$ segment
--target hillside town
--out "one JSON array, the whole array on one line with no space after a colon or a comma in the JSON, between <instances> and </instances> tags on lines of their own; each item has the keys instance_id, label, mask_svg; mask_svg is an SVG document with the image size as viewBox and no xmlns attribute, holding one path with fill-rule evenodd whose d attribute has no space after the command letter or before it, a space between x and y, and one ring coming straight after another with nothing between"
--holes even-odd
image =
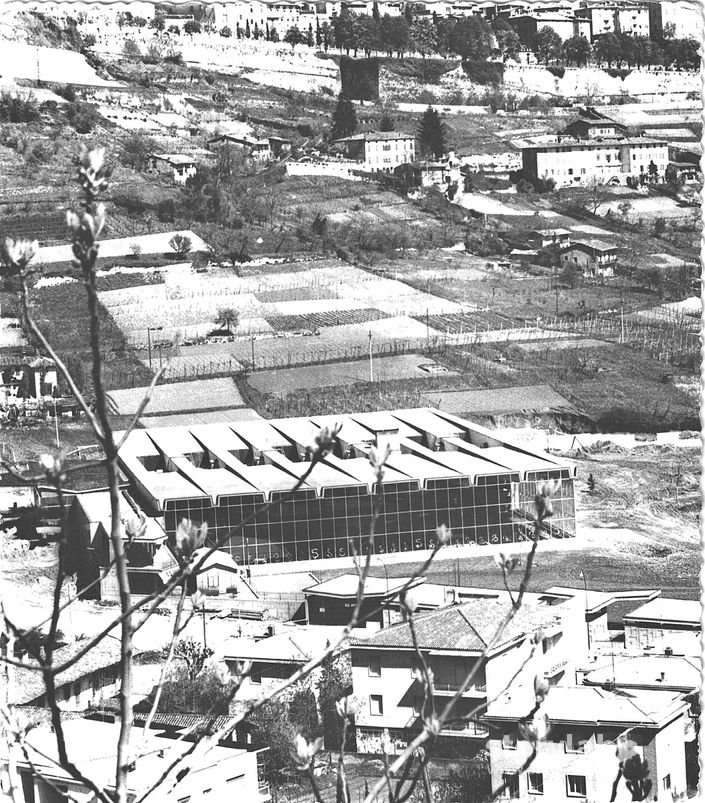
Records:
<instances>
[{"instance_id":1,"label":"hillside town","mask_svg":"<svg viewBox=\"0 0 705 803\"><path fill-rule=\"evenodd\" d=\"M673 0L188 0L5 0L0 29L0 797L14 803L309 803L489 803L495 801L589 803L699 799L702 650L700 499L702 12L695 4Z\"/></svg>"}]
</instances>

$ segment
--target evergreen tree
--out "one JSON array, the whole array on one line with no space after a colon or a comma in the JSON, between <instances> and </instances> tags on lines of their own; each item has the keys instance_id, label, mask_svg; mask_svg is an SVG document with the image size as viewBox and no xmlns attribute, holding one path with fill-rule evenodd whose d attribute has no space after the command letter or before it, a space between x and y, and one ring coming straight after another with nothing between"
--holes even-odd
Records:
<instances>
[{"instance_id":1,"label":"evergreen tree","mask_svg":"<svg viewBox=\"0 0 705 803\"><path fill-rule=\"evenodd\" d=\"M372 16L374 20L378 23L379 23L380 19L380 15L379 6L377 0L373 3Z\"/></svg>"},{"instance_id":2,"label":"evergreen tree","mask_svg":"<svg viewBox=\"0 0 705 803\"><path fill-rule=\"evenodd\" d=\"M313 47L315 42L314 34L313 29L311 24L309 24L308 30L306 35L305 42L308 47Z\"/></svg>"},{"instance_id":3,"label":"evergreen tree","mask_svg":"<svg viewBox=\"0 0 705 803\"><path fill-rule=\"evenodd\" d=\"M245 36L247 39L251 38L251 31L249 23L249 21L246 22L245 32Z\"/></svg>"},{"instance_id":4,"label":"evergreen tree","mask_svg":"<svg viewBox=\"0 0 705 803\"><path fill-rule=\"evenodd\" d=\"M417 137L420 151L423 156L439 159L444 155L447 149L447 128L441 119L437 111L429 105L420 122L417 133Z\"/></svg>"},{"instance_id":5,"label":"evergreen tree","mask_svg":"<svg viewBox=\"0 0 705 803\"><path fill-rule=\"evenodd\" d=\"M338 97L337 105L333 114L333 118L331 130L331 137L333 140L347 137L353 134L357 127L357 119L354 106L350 100L345 94L341 92Z\"/></svg>"},{"instance_id":6,"label":"evergreen tree","mask_svg":"<svg viewBox=\"0 0 705 803\"><path fill-rule=\"evenodd\" d=\"M322 36L320 22L317 18L316 23L316 27L315 40L316 46L320 48L322 44Z\"/></svg>"}]
</instances>

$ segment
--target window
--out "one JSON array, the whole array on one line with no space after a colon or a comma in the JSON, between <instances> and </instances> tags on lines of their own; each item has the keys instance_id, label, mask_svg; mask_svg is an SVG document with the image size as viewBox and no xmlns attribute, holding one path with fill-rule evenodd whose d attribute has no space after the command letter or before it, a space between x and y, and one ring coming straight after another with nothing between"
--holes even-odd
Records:
<instances>
[{"instance_id":1,"label":"window","mask_svg":"<svg viewBox=\"0 0 705 803\"><path fill-rule=\"evenodd\" d=\"M252 669L250 673L250 683L259 685L262 681L262 677L261 670Z\"/></svg>"},{"instance_id":2,"label":"window","mask_svg":"<svg viewBox=\"0 0 705 803\"><path fill-rule=\"evenodd\" d=\"M503 734L502 741L502 749L513 750L517 749L517 737L516 733L512 732Z\"/></svg>"},{"instance_id":3,"label":"window","mask_svg":"<svg viewBox=\"0 0 705 803\"><path fill-rule=\"evenodd\" d=\"M566 779L567 795L571 797L586 797L586 780L585 776L577 775L567 775Z\"/></svg>"},{"instance_id":4,"label":"window","mask_svg":"<svg viewBox=\"0 0 705 803\"><path fill-rule=\"evenodd\" d=\"M516 772L512 774L508 773L503 773L503 783L505 784L507 796L511 799L519 799L519 776Z\"/></svg>"},{"instance_id":5,"label":"window","mask_svg":"<svg viewBox=\"0 0 705 803\"><path fill-rule=\"evenodd\" d=\"M566 752L585 752L585 744L587 740L585 737L577 735L571 732L567 732L565 739L565 748Z\"/></svg>"},{"instance_id":6,"label":"window","mask_svg":"<svg viewBox=\"0 0 705 803\"><path fill-rule=\"evenodd\" d=\"M382 695L370 695L370 714L373 716L383 716L383 700Z\"/></svg>"},{"instance_id":7,"label":"window","mask_svg":"<svg viewBox=\"0 0 705 803\"><path fill-rule=\"evenodd\" d=\"M573 175L573 170L574 169L570 168L568 170L568 175Z\"/></svg>"},{"instance_id":8,"label":"window","mask_svg":"<svg viewBox=\"0 0 705 803\"><path fill-rule=\"evenodd\" d=\"M668 774L663 777L662 782L664 791L665 790L669 790L671 787L671 779L670 774Z\"/></svg>"},{"instance_id":9,"label":"window","mask_svg":"<svg viewBox=\"0 0 705 803\"><path fill-rule=\"evenodd\" d=\"M369 656L368 661L368 672L369 676L377 677L381 677L381 661L379 656Z\"/></svg>"},{"instance_id":10,"label":"window","mask_svg":"<svg viewBox=\"0 0 705 803\"><path fill-rule=\"evenodd\" d=\"M531 794L543 794L543 774L536 772L528 772L528 792Z\"/></svg>"}]
</instances>

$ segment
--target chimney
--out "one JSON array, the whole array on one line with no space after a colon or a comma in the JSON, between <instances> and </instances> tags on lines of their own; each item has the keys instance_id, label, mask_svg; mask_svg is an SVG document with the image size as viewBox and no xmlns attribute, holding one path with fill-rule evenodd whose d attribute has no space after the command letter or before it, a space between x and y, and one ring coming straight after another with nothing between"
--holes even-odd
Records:
<instances>
[{"instance_id":1,"label":"chimney","mask_svg":"<svg viewBox=\"0 0 705 803\"><path fill-rule=\"evenodd\" d=\"M400 438L398 427L393 429L375 430L375 445L379 454L384 454L388 446L390 451L391 452L400 452Z\"/></svg>"}]
</instances>

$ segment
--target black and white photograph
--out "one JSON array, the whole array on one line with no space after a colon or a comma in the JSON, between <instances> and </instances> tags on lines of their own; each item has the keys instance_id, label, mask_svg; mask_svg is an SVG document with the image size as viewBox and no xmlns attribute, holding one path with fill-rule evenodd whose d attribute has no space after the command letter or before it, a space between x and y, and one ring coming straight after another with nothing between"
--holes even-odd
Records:
<instances>
[{"instance_id":1,"label":"black and white photograph","mask_svg":"<svg viewBox=\"0 0 705 803\"><path fill-rule=\"evenodd\" d=\"M0 0L0 803L664 803L700 799L704 549L701 528L702 227L705 5L696 0Z\"/></svg>"}]
</instances>

